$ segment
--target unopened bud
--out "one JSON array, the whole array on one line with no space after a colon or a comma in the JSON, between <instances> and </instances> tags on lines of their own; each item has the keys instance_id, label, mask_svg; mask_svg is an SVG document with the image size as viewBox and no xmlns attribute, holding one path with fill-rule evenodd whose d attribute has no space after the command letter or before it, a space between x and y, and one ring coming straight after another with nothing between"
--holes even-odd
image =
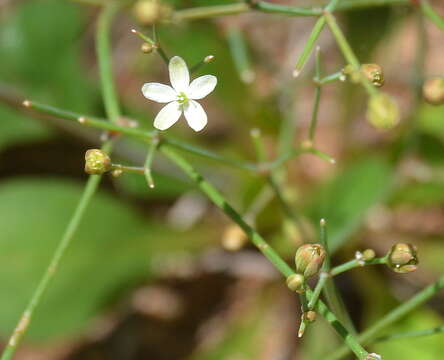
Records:
<instances>
[{"instance_id":1,"label":"unopened bud","mask_svg":"<svg viewBox=\"0 0 444 360\"><path fill-rule=\"evenodd\" d=\"M142 43L141 47L141 51L146 54L147 54L151 53L154 49L154 46L151 44L147 42L143 42L145 43Z\"/></svg>"},{"instance_id":2,"label":"unopened bud","mask_svg":"<svg viewBox=\"0 0 444 360\"><path fill-rule=\"evenodd\" d=\"M111 173L112 176L116 178L120 177L123 173L124 172L120 169L114 169Z\"/></svg>"},{"instance_id":3,"label":"unopened bud","mask_svg":"<svg viewBox=\"0 0 444 360\"><path fill-rule=\"evenodd\" d=\"M298 248L295 258L296 267L296 271L301 274L302 274L307 278L317 274L321 268L323 264L326 254L325 250L323 246L319 244L304 244Z\"/></svg>"},{"instance_id":4,"label":"unopened bud","mask_svg":"<svg viewBox=\"0 0 444 360\"><path fill-rule=\"evenodd\" d=\"M392 128L399 123L400 117L399 109L397 103L388 95L384 93L379 93L374 95L371 95L368 103L367 114L367 119L375 128L380 129L388 129Z\"/></svg>"},{"instance_id":5,"label":"unopened bud","mask_svg":"<svg viewBox=\"0 0 444 360\"><path fill-rule=\"evenodd\" d=\"M213 55L209 55L204 58L204 63L208 64L209 63L213 61L215 57Z\"/></svg>"},{"instance_id":6,"label":"unopened bud","mask_svg":"<svg viewBox=\"0 0 444 360\"><path fill-rule=\"evenodd\" d=\"M303 313L302 316L302 321L306 321L310 323L314 322L316 319L316 315L317 315L315 311L310 310L308 311Z\"/></svg>"},{"instance_id":7,"label":"unopened bud","mask_svg":"<svg viewBox=\"0 0 444 360\"><path fill-rule=\"evenodd\" d=\"M299 274L293 274L288 277L286 281L289 289L295 292L302 293L304 292L304 287L305 279L303 275Z\"/></svg>"},{"instance_id":8,"label":"unopened bud","mask_svg":"<svg viewBox=\"0 0 444 360\"><path fill-rule=\"evenodd\" d=\"M102 174L110 170L111 170L111 160L109 156L103 151L99 149L89 149L85 154L85 172L92 175L97 174Z\"/></svg>"},{"instance_id":9,"label":"unopened bud","mask_svg":"<svg viewBox=\"0 0 444 360\"><path fill-rule=\"evenodd\" d=\"M139 0L134 4L133 11L134 15L139 22L144 25L151 25L159 22L167 18L171 15L171 8L163 3L159 0Z\"/></svg>"},{"instance_id":10,"label":"unopened bud","mask_svg":"<svg viewBox=\"0 0 444 360\"><path fill-rule=\"evenodd\" d=\"M384 83L384 77L382 69L379 65L375 64L362 64L361 67L361 71L368 80L376 87L382 87Z\"/></svg>"},{"instance_id":11,"label":"unopened bud","mask_svg":"<svg viewBox=\"0 0 444 360\"><path fill-rule=\"evenodd\" d=\"M395 272L402 273L406 273L414 271L417 269L418 260L416 250L414 246L410 244L399 243L394 245L393 245L388 255L388 264Z\"/></svg>"},{"instance_id":12,"label":"unopened bud","mask_svg":"<svg viewBox=\"0 0 444 360\"><path fill-rule=\"evenodd\" d=\"M429 79L424 83L423 88L423 96L427 102L433 105L444 105L444 77L435 77Z\"/></svg>"},{"instance_id":13,"label":"unopened bud","mask_svg":"<svg viewBox=\"0 0 444 360\"><path fill-rule=\"evenodd\" d=\"M365 261L373 260L374 259L376 255L374 250L372 249L367 249L362 252L364 262Z\"/></svg>"},{"instance_id":14,"label":"unopened bud","mask_svg":"<svg viewBox=\"0 0 444 360\"><path fill-rule=\"evenodd\" d=\"M374 353L369 353L365 358L365 360L382 360L382 359L381 355Z\"/></svg>"},{"instance_id":15,"label":"unopened bud","mask_svg":"<svg viewBox=\"0 0 444 360\"><path fill-rule=\"evenodd\" d=\"M238 225L229 225L225 230L222 236L222 240L221 240L223 248L230 251L236 251L242 249L248 241L247 235L245 233Z\"/></svg>"}]
</instances>

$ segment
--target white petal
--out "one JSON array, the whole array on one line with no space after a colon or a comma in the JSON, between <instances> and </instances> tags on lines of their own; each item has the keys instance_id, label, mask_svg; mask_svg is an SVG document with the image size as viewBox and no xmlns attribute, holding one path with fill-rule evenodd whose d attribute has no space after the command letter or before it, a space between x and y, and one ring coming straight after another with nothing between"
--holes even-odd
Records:
<instances>
[{"instance_id":1,"label":"white petal","mask_svg":"<svg viewBox=\"0 0 444 360\"><path fill-rule=\"evenodd\" d=\"M167 103L173 101L177 99L177 95L176 91L172 88L170 86L158 83L145 83L142 88L142 92L144 96L148 99L161 103Z\"/></svg>"},{"instance_id":2,"label":"white petal","mask_svg":"<svg viewBox=\"0 0 444 360\"><path fill-rule=\"evenodd\" d=\"M182 113L182 109L181 105L176 100L163 107L160 111L156 117L154 121L154 127L160 130L165 130L172 126L173 124L177 122L180 117Z\"/></svg>"},{"instance_id":3,"label":"white petal","mask_svg":"<svg viewBox=\"0 0 444 360\"><path fill-rule=\"evenodd\" d=\"M178 56L174 56L169 63L169 70L170 80L173 87L177 92L183 92L188 88L190 80L189 72L187 66L185 62L182 58Z\"/></svg>"},{"instance_id":4,"label":"white petal","mask_svg":"<svg viewBox=\"0 0 444 360\"><path fill-rule=\"evenodd\" d=\"M204 110L200 104L194 100L190 100L184 109L184 114L188 124L194 131L200 131L206 126L207 122L207 116Z\"/></svg>"},{"instance_id":5,"label":"white petal","mask_svg":"<svg viewBox=\"0 0 444 360\"><path fill-rule=\"evenodd\" d=\"M203 98L213 91L217 84L217 78L212 75L206 75L199 77L192 81L187 92L187 96L192 99L201 99Z\"/></svg>"}]
</instances>

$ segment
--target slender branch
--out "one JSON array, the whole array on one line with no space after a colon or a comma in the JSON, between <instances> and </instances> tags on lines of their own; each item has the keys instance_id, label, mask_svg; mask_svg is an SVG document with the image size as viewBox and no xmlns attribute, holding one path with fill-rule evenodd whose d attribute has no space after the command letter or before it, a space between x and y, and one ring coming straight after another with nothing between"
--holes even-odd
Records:
<instances>
[{"instance_id":1,"label":"slender branch","mask_svg":"<svg viewBox=\"0 0 444 360\"><path fill-rule=\"evenodd\" d=\"M78 204L53 255L49 264L38 284L18 322L1 356L1 360L8 360L12 359L23 337L27 330L36 309L40 303L59 267L62 259L74 236L80 224L84 214L91 200L97 189L101 179L101 175L90 175ZM111 120L116 121L120 115L120 111L114 89L111 68L108 41L110 25L118 7L113 3L109 3L109 5L104 7L101 13L97 29L97 39L100 43L97 47L101 78L102 90L106 111ZM106 152L110 152L112 148L112 140L105 142L101 149Z\"/></svg>"},{"instance_id":2,"label":"slender branch","mask_svg":"<svg viewBox=\"0 0 444 360\"><path fill-rule=\"evenodd\" d=\"M321 33L326 23L325 16L321 16L317 21L313 28L313 29L296 64L295 68L293 72L293 76L296 77L300 74L301 71L312 52L315 44ZM334 11L337 5L339 0L330 0L328 4L323 11L329 12Z\"/></svg>"},{"instance_id":3,"label":"slender branch","mask_svg":"<svg viewBox=\"0 0 444 360\"><path fill-rule=\"evenodd\" d=\"M326 76L323 78L319 80L319 84L323 85L329 83L337 81L344 81L345 79L345 77L342 71L340 71Z\"/></svg>"},{"instance_id":4,"label":"slender branch","mask_svg":"<svg viewBox=\"0 0 444 360\"><path fill-rule=\"evenodd\" d=\"M434 335L444 332L444 325L441 326L429 329L414 331L399 333L385 335L377 338L373 341L373 343L377 343L406 338L418 337Z\"/></svg>"},{"instance_id":5,"label":"slender branch","mask_svg":"<svg viewBox=\"0 0 444 360\"><path fill-rule=\"evenodd\" d=\"M245 2L235 3L222 5L204 6L179 10L175 11L172 17L172 22L197 20L215 17L240 14L255 10L261 12L279 14L289 16L318 16L322 15L322 9L319 7L301 7L281 5L265 1L252 2L251 6ZM337 6L337 10L345 11L355 9L394 5L409 5L411 0L342 0L340 4Z\"/></svg>"},{"instance_id":6,"label":"slender branch","mask_svg":"<svg viewBox=\"0 0 444 360\"><path fill-rule=\"evenodd\" d=\"M360 70L360 63L359 61L345 37L342 31L338 25L334 16L329 11L325 11L324 16L326 21L329 26L332 33L335 38L337 43L343 54L348 63L352 66L354 71L359 72ZM360 81L367 91L369 95L377 94L377 90L370 82L365 76L360 75L359 78Z\"/></svg>"},{"instance_id":7,"label":"slender branch","mask_svg":"<svg viewBox=\"0 0 444 360\"><path fill-rule=\"evenodd\" d=\"M113 78L113 73L111 60L110 37L110 26L114 17L121 6L120 2L111 0L101 13L98 20L96 36L96 49L98 60L101 86L107 117L111 122L116 123L120 116L120 111L117 99L117 93Z\"/></svg>"},{"instance_id":8,"label":"slender branch","mask_svg":"<svg viewBox=\"0 0 444 360\"><path fill-rule=\"evenodd\" d=\"M380 320L359 335L358 340L364 344L368 344L378 337L382 330L399 320L426 302L444 288L444 276L442 276L437 281L419 292L407 301L403 303L387 314ZM329 356L325 356L324 360L339 360L346 356L349 352L348 348L342 345L339 349Z\"/></svg>"},{"instance_id":9,"label":"slender branch","mask_svg":"<svg viewBox=\"0 0 444 360\"><path fill-rule=\"evenodd\" d=\"M146 35L140 32L135 29L132 29L131 32L136 35L141 39L152 46L154 50L158 53L166 65L170 64L169 63L169 58L166 54L156 37L152 39ZM155 30L154 26L153 24L153 30L155 36Z\"/></svg>"},{"instance_id":10,"label":"slender branch","mask_svg":"<svg viewBox=\"0 0 444 360\"><path fill-rule=\"evenodd\" d=\"M315 92L315 96L313 108L311 122L310 120L309 137L309 141L312 143L314 140L317 123L319 109L321 93L321 89L322 89L320 81L321 79L321 71L320 50L319 46L316 50L315 63L315 78L314 78L316 85Z\"/></svg>"},{"instance_id":11,"label":"slender branch","mask_svg":"<svg viewBox=\"0 0 444 360\"><path fill-rule=\"evenodd\" d=\"M343 264L337 266L331 269L330 274L332 276L336 276L342 273L358 267L362 267L368 265L373 265L386 264L388 260L384 257L381 258L375 258L371 260L362 260L354 259L347 262Z\"/></svg>"},{"instance_id":12,"label":"slender branch","mask_svg":"<svg viewBox=\"0 0 444 360\"><path fill-rule=\"evenodd\" d=\"M205 195L231 219L240 226L253 243L271 262L285 277L295 274L291 268L275 251L265 240L264 238L245 222L241 215L229 205L222 194L208 182L183 158L169 145L161 143L159 149L162 153L180 168L191 178ZM368 353L359 343L352 334L350 334L323 302L319 301L315 308L333 327L359 359L364 360ZM311 290L307 288L307 295L310 299L312 295Z\"/></svg>"},{"instance_id":13,"label":"slender branch","mask_svg":"<svg viewBox=\"0 0 444 360\"><path fill-rule=\"evenodd\" d=\"M233 26L229 26L227 33L227 39L229 46L231 55L236 69L242 82L246 83L250 83L254 80L255 74L252 68L249 56L248 51L247 45L241 30L237 26L231 25Z\"/></svg>"},{"instance_id":14,"label":"slender branch","mask_svg":"<svg viewBox=\"0 0 444 360\"><path fill-rule=\"evenodd\" d=\"M213 61L215 57L212 55L208 55L195 65L190 68L190 74L193 74L199 70L204 66L207 64L208 64Z\"/></svg>"},{"instance_id":15,"label":"slender branch","mask_svg":"<svg viewBox=\"0 0 444 360\"><path fill-rule=\"evenodd\" d=\"M152 165L154 158L154 156L158 146L160 140L158 136L154 136L156 137L153 137L149 147L144 167L144 174L147 181L147 183L150 188L154 188L155 186L152 175Z\"/></svg>"},{"instance_id":16,"label":"slender branch","mask_svg":"<svg viewBox=\"0 0 444 360\"><path fill-rule=\"evenodd\" d=\"M444 20L433 8L430 4L428 0L421 0L420 2L420 6L422 11L424 15L430 19L437 27L444 31Z\"/></svg>"}]
</instances>

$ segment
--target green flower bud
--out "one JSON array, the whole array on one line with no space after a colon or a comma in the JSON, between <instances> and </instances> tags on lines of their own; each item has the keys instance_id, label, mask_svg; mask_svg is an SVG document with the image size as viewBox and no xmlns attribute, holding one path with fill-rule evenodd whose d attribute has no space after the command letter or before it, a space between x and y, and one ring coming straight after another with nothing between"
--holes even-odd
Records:
<instances>
[{"instance_id":1,"label":"green flower bud","mask_svg":"<svg viewBox=\"0 0 444 360\"><path fill-rule=\"evenodd\" d=\"M247 244L248 238L244 231L237 225L233 224L228 226L225 230L222 236L222 245L225 250L231 251L235 251L239 250Z\"/></svg>"},{"instance_id":2,"label":"green flower bud","mask_svg":"<svg viewBox=\"0 0 444 360\"><path fill-rule=\"evenodd\" d=\"M314 322L316 319L316 315L317 315L315 311L310 310L308 311L303 313L302 316L302 321L306 321L310 323Z\"/></svg>"},{"instance_id":3,"label":"green flower bud","mask_svg":"<svg viewBox=\"0 0 444 360\"><path fill-rule=\"evenodd\" d=\"M417 269L418 260L416 250L414 246L410 244L399 243L394 245L393 245L388 255L388 264L395 272L402 273L406 273L414 271Z\"/></svg>"},{"instance_id":4,"label":"green flower bud","mask_svg":"<svg viewBox=\"0 0 444 360\"><path fill-rule=\"evenodd\" d=\"M151 53L154 49L154 46L151 44L147 42L143 42L145 43L142 43L141 47L141 51L146 54L147 54Z\"/></svg>"},{"instance_id":5,"label":"green flower bud","mask_svg":"<svg viewBox=\"0 0 444 360\"><path fill-rule=\"evenodd\" d=\"M383 93L379 93L371 96L368 103L367 114L367 119L375 128L380 129L389 129L393 127L399 123L400 117L399 109L397 104L391 97Z\"/></svg>"},{"instance_id":6,"label":"green flower bud","mask_svg":"<svg viewBox=\"0 0 444 360\"><path fill-rule=\"evenodd\" d=\"M435 77L429 79L424 83L423 88L423 96L427 102L433 105L444 105L444 77Z\"/></svg>"},{"instance_id":7,"label":"green flower bud","mask_svg":"<svg viewBox=\"0 0 444 360\"><path fill-rule=\"evenodd\" d=\"M106 153L99 149L89 149L85 154L85 172L91 175L98 174L102 174L110 170L111 170L111 160Z\"/></svg>"},{"instance_id":8,"label":"green flower bud","mask_svg":"<svg viewBox=\"0 0 444 360\"><path fill-rule=\"evenodd\" d=\"M302 274L307 278L317 274L321 268L325 258L326 254L325 250L323 246L319 244L304 244L298 248L295 258L296 267L296 271L301 274Z\"/></svg>"},{"instance_id":9,"label":"green flower bud","mask_svg":"<svg viewBox=\"0 0 444 360\"><path fill-rule=\"evenodd\" d=\"M297 293L302 293L304 292L304 288L305 278L300 274L293 274L288 277L286 281L287 283L288 288L292 291L299 292Z\"/></svg>"},{"instance_id":10,"label":"green flower bud","mask_svg":"<svg viewBox=\"0 0 444 360\"><path fill-rule=\"evenodd\" d=\"M170 17L172 12L171 8L167 5L163 4L161 0L140 0L135 3L133 7L133 11L134 15L139 22L144 25L151 25L159 22Z\"/></svg>"},{"instance_id":11,"label":"green flower bud","mask_svg":"<svg viewBox=\"0 0 444 360\"><path fill-rule=\"evenodd\" d=\"M384 77L382 69L379 65L375 64L362 64L360 69L362 73L375 87L382 87L384 83Z\"/></svg>"},{"instance_id":12,"label":"green flower bud","mask_svg":"<svg viewBox=\"0 0 444 360\"><path fill-rule=\"evenodd\" d=\"M365 261L373 260L374 259L376 255L374 250L372 249L367 249L362 252L364 262Z\"/></svg>"}]
</instances>

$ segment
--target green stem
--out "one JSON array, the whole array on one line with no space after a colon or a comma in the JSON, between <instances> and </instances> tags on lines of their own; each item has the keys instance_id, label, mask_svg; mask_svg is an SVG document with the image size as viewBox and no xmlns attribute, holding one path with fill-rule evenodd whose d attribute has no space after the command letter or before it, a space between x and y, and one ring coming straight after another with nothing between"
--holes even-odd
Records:
<instances>
[{"instance_id":1,"label":"green stem","mask_svg":"<svg viewBox=\"0 0 444 360\"><path fill-rule=\"evenodd\" d=\"M151 141L155 135L155 131L147 131L136 128L126 127L110 123L102 119L86 116L76 113L59 109L48 105L32 101L26 100L23 103L24 106L55 117L73 121L77 121L83 125L123 134L146 141ZM170 137L162 136L162 141L176 148L189 153L213 160L244 170L254 172L258 170L256 164L240 160L231 159L205 149L181 141Z\"/></svg>"},{"instance_id":2,"label":"green stem","mask_svg":"<svg viewBox=\"0 0 444 360\"><path fill-rule=\"evenodd\" d=\"M335 18L329 11L325 11L324 16L326 21L329 26L332 33L335 38L337 43L347 62L352 66L354 71L359 72L360 70L360 63L359 61L345 37L342 31L338 25ZM361 83L367 91L369 95L374 95L378 93L377 89L374 87L366 77L361 75L359 78Z\"/></svg>"},{"instance_id":3,"label":"green stem","mask_svg":"<svg viewBox=\"0 0 444 360\"><path fill-rule=\"evenodd\" d=\"M420 6L422 11L424 15L430 19L437 27L444 31L444 19L433 9L428 0L421 0L420 2Z\"/></svg>"},{"instance_id":4,"label":"green stem","mask_svg":"<svg viewBox=\"0 0 444 360\"><path fill-rule=\"evenodd\" d=\"M145 169L144 167L130 166L119 164L112 164L111 170L119 170L123 172L131 173L136 174L145 175Z\"/></svg>"},{"instance_id":5,"label":"green stem","mask_svg":"<svg viewBox=\"0 0 444 360\"><path fill-rule=\"evenodd\" d=\"M317 124L319 109L321 93L321 86L320 82L321 76L321 71L320 50L319 46L316 51L315 62L315 80L314 78L316 84L315 93L314 105L313 107L312 116L309 129L309 139L312 144L314 140Z\"/></svg>"},{"instance_id":6,"label":"green stem","mask_svg":"<svg viewBox=\"0 0 444 360\"><path fill-rule=\"evenodd\" d=\"M359 335L358 340L364 344L368 344L378 337L382 330L386 328L402 318L423 304L435 295L442 289L444 288L444 275L441 278L418 293L407 301L403 303L387 314L380 320ZM349 348L343 346L329 356L322 359L327 360L339 360L346 356L349 352Z\"/></svg>"},{"instance_id":7,"label":"green stem","mask_svg":"<svg viewBox=\"0 0 444 360\"><path fill-rule=\"evenodd\" d=\"M318 16L322 15L322 9L319 7L301 7L281 5L265 1L259 1L250 6L244 2L222 5L206 6L184 9L175 11L172 18L173 22L196 20L229 15L234 15L248 12L253 9L261 12L279 14L289 16ZM337 10L347 11L347 10L394 5L409 5L411 0L343 0L337 5Z\"/></svg>"},{"instance_id":8,"label":"green stem","mask_svg":"<svg viewBox=\"0 0 444 360\"><path fill-rule=\"evenodd\" d=\"M385 335L377 338L372 342L374 343L384 342L388 341L400 339L416 337L428 336L438 334L444 332L444 324L443 326L435 327L436 328L414 331L401 333Z\"/></svg>"},{"instance_id":9,"label":"green stem","mask_svg":"<svg viewBox=\"0 0 444 360\"><path fill-rule=\"evenodd\" d=\"M98 60L99 69L102 93L106 113L108 119L115 124L120 116L120 111L117 99L117 94L113 78L112 61L110 43L110 26L114 17L121 6L120 2L116 1L110 1L103 9L99 16L96 35L96 49Z\"/></svg>"},{"instance_id":10,"label":"green stem","mask_svg":"<svg viewBox=\"0 0 444 360\"><path fill-rule=\"evenodd\" d=\"M227 35L227 39L230 50L231 55L236 69L242 82L246 83L250 83L254 80L255 74L252 69L250 60L248 52L247 44L245 40L241 30L236 26L233 25L228 28Z\"/></svg>"},{"instance_id":11,"label":"green stem","mask_svg":"<svg viewBox=\"0 0 444 360\"><path fill-rule=\"evenodd\" d=\"M343 264L337 266L331 269L330 274L332 276L336 276L342 273L358 267L362 267L368 265L373 265L386 264L388 260L384 257L382 258L375 258L371 260L360 260L354 259L347 262Z\"/></svg>"},{"instance_id":12,"label":"green stem","mask_svg":"<svg viewBox=\"0 0 444 360\"><path fill-rule=\"evenodd\" d=\"M312 52L315 44L321 33L326 23L325 17L321 16L317 21L314 26L312 31L296 64L295 68L293 72L293 76L296 77L300 74L301 71ZM336 7L339 0L331 0L325 8L325 11L334 11Z\"/></svg>"},{"instance_id":13,"label":"green stem","mask_svg":"<svg viewBox=\"0 0 444 360\"><path fill-rule=\"evenodd\" d=\"M160 140L158 136L154 136L150 144L147 155L144 167L144 173L147 183L150 188L154 188L155 186L152 175L152 165L157 148Z\"/></svg>"},{"instance_id":14,"label":"green stem","mask_svg":"<svg viewBox=\"0 0 444 360\"><path fill-rule=\"evenodd\" d=\"M319 80L319 84L322 85L333 82L338 81L338 80L341 81L341 79L345 79L342 71L340 71L326 76L323 78Z\"/></svg>"},{"instance_id":15,"label":"green stem","mask_svg":"<svg viewBox=\"0 0 444 360\"><path fill-rule=\"evenodd\" d=\"M2 354L0 360L8 360L12 359L23 337L27 330L36 309L40 303L51 281L57 272L62 259L74 236L80 224L84 214L91 200L97 189L101 179L100 175L91 175L88 180L78 204L57 247L45 272L39 282L30 300L20 318ZM104 7L101 13L97 30L97 39L100 43L97 46L103 95L106 111L111 120L116 121L120 115L118 103L115 94L110 62L109 45L108 41L110 24L117 10L115 3L111 3ZM108 141L101 147L104 152L110 152L112 148L112 142Z\"/></svg>"},{"instance_id":16,"label":"green stem","mask_svg":"<svg viewBox=\"0 0 444 360\"><path fill-rule=\"evenodd\" d=\"M180 168L191 178L205 195L230 218L243 229L252 242L270 261L275 266L279 272L286 277L296 274L291 268L275 251L265 240L264 238L245 222L241 215L232 208L227 202L222 194L208 182L193 168L191 164L179 155L171 146L161 143L158 149L168 158ZM335 316L322 301L318 301L316 307L316 311L324 317L344 340L347 346L354 352L358 359L364 360L368 353L359 343L353 335L348 332ZM311 299L312 291L307 287L307 296Z\"/></svg>"},{"instance_id":17,"label":"green stem","mask_svg":"<svg viewBox=\"0 0 444 360\"><path fill-rule=\"evenodd\" d=\"M193 74L199 70L204 66L207 64L208 64L214 60L214 56L212 55L208 55L200 61L195 65L190 68L190 74Z\"/></svg>"}]
</instances>

